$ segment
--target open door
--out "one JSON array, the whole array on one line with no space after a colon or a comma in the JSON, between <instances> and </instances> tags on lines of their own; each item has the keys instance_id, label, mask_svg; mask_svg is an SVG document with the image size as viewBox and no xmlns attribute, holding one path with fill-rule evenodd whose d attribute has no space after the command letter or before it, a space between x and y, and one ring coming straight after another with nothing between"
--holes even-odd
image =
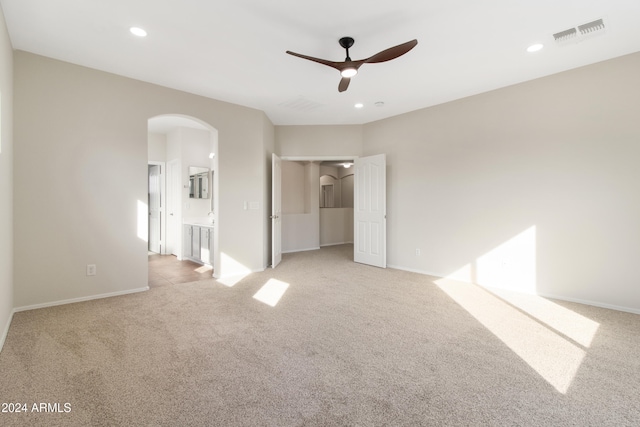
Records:
<instances>
[{"instance_id":1,"label":"open door","mask_svg":"<svg viewBox=\"0 0 640 427\"><path fill-rule=\"evenodd\" d=\"M150 165L148 167L148 198L149 220L148 224L149 230L148 250L155 253L161 253L161 239L162 235L161 230L161 213L162 209L161 202L161 193L162 189L161 180L161 165Z\"/></svg>"},{"instance_id":2,"label":"open door","mask_svg":"<svg viewBox=\"0 0 640 427\"><path fill-rule=\"evenodd\" d=\"M282 249L281 244L282 240L281 207L282 180L281 159L276 155L272 153L272 211L271 215L272 233L272 268L274 268L281 262L282 256Z\"/></svg>"},{"instance_id":3,"label":"open door","mask_svg":"<svg viewBox=\"0 0 640 427\"><path fill-rule=\"evenodd\" d=\"M354 261L360 263L386 268L386 159L385 154L355 159L354 212Z\"/></svg>"},{"instance_id":4,"label":"open door","mask_svg":"<svg viewBox=\"0 0 640 427\"><path fill-rule=\"evenodd\" d=\"M180 250L179 238L180 234L178 229L181 221L179 207L181 203L180 197L181 193L180 166L178 159L174 159L167 163L166 202L166 220L165 253L175 255L181 260L182 254Z\"/></svg>"}]
</instances>

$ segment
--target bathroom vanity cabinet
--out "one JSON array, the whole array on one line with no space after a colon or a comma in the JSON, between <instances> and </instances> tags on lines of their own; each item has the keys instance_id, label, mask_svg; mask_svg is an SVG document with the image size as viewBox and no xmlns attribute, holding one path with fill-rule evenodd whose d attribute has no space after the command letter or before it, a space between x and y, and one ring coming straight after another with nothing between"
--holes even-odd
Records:
<instances>
[{"instance_id":1,"label":"bathroom vanity cabinet","mask_svg":"<svg viewBox=\"0 0 640 427\"><path fill-rule=\"evenodd\" d=\"M184 240L183 247L183 258L188 259L201 264L213 266L214 242L214 229L213 225L195 224L184 224L183 236Z\"/></svg>"}]
</instances>

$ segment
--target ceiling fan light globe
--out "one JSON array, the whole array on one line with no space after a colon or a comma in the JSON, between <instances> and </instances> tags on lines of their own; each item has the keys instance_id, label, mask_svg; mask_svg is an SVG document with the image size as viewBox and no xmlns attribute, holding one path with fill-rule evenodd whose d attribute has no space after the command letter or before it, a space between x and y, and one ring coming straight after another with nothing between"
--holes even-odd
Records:
<instances>
[{"instance_id":1,"label":"ceiling fan light globe","mask_svg":"<svg viewBox=\"0 0 640 427\"><path fill-rule=\"evenodd\" d=\"M341 71L341 75L342 77L349 78L355 76L357 73L357 69L350 67L348 68L346 68Z\"/></svg>"}]
</instances>

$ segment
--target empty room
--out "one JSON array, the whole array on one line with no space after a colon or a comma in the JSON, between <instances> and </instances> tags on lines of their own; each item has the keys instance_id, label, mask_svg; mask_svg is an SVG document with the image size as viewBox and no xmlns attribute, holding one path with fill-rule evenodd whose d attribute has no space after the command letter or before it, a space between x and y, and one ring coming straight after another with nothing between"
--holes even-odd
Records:
<instances>
[{"instance_id":1,"label":"empty room","mask_svg":"<svg viewBox=\"0 0 640 427\"><path fill-rule=\"evenodd\" d=\"M0 0L0 425L441 426L568 425L635 426L640 424L640 281L636 258L640 251L640 125L638 119L640 92L640 2L629 0L489 2L403 0L389 4L366 2L154 1Z\"/></svg>"}]
</instances>

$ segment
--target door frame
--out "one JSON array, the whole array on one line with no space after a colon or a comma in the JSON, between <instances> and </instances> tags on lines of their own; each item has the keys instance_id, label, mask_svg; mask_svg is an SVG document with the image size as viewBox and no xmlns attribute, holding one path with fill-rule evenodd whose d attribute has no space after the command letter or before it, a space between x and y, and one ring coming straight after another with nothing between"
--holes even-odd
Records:
<instances>
[{"instance_id":1,"label":"door frame","mask_svg":"<svg viewBox=\"0 0 640 427\"><path fill-rule=\"evenodd\" d=\"M160 254L166 254L166 245L165 241L166 237L166 217L165 213L166 197L166 162L152 161L148 161L148 166L160 166ZM149 214L152 207L148 206Z\"/></svg>"},{"instance_id":2,"label":"door frame","mask_svg":"<svg viewBox=\"0 0 640 427\"><path fill-rule=\"evenodd\" d=\"M172 254L176 255L178 260L182 260L182 232L181 228L182 220L182 213L181 208L182 204L181 195L181 162L177 159L173 159L167 162L166 173L167 173L166 186L166 208L167 215L165 247L167 248L167 254ZM173 230L169 229L171 225L168 216L173 215ZM170 207L170 201L174 205Z\"/></svg>"},{"instance_id":3,"label":"door frame","mask_svg":"<svg viewBox=\"0 0 640 427\"><path fill-rule=\"evenodd\" d=\"M282 259L282 211L281 207L282 183L282 159L274 153L272 153L272 203L271 216L271 234L272 240L271 267L275 269Z\"/></svg>"},{"instance_id":4,"label":"door frame","mask_svg":"<svg viewBox=\"0 0 640 427\"><path fill-rule=\"evenodd\" d=\"M349 162L353 162L361 156L336 155L335 155L333 156L279 156L280 161L291 161L312 162L335 161ZM272 240L273 238L273 228L272 230Z\"/></svg>"}]
</instances>

